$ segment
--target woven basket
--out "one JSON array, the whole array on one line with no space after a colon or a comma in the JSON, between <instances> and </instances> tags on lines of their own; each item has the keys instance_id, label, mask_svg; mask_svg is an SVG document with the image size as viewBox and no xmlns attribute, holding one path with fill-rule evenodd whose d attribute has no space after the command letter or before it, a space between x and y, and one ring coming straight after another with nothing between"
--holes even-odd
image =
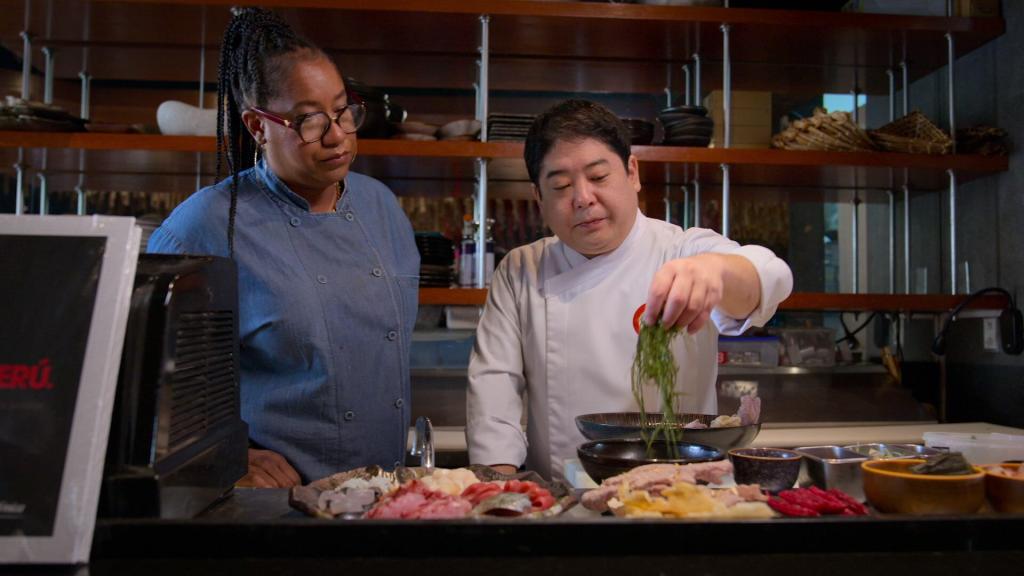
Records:
<instances>
[{"instance_id":1,"label":"woven basket","mask_svg":"<svg viewBox=\"0 0 1024 576\"><path fill-rule=\"evenodd\" d=\"M924 115L917 110L878 129L870 132L871 137L880 148L887 151L910 153L933 154L939 155L948 154L952 151L953 143L949 136L935 125Z\"/></svg>"},{"instance_id":2,"label":"woven basket","mask_svg":"<svg viewBox=\"0 0 1024 576\"><path fill-rule=\"evenodd\" d=\"M828 112L821 108L816 108L812 117L794 121L787 129L773 136L772 147L793 150L848 151L871 151L875 149L874 143L864 131L852 121L850 114L845 112Z\"/></svg>"}]
</instances>

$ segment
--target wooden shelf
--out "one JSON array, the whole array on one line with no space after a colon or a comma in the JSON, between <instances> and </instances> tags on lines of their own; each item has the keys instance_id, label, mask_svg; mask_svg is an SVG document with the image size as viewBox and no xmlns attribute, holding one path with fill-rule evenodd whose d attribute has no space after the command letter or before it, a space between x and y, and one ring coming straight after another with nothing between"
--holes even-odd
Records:
<instances>
[{"instance_id":1,"label":"wooden shelf","mask_svg":"<svg viewBox=\"0 0 1024 576\"><path fill-rule=\"evenodd\" d=\"M719 165L723 163L789 167L835 166L857 166L891 168L911 168L976 172L1000 172L1008 169L1008 158L965 155L936 155L881 152L837 152L795 151L772 149L734 149L663 146L633 146L633 152L642 162ZM131 134L0 131L0 148L68 148L92 150L141 150L195 152L215 152L215 141L213 137ZM522 159L524 144L517 142L419 141L359 139L359 155L437 158L459 158Z\"/></svg>"},{"instance_id":2,"label":"wooden shelf","mask_svg":"<svg viewBox=\"0 0 1024 576\"><path fill-rule=\"evenodd\" d=\"M273 7L298 29L333 55L348 74L378 86L401 87L440 86L470 88L475 72L480 14L490 15L492 89L659 93L665 82L664 66L689 60L693 47L700 46L705 65L704 87L709 91L721 85L721 23L731 26L734 89L786 89L803 93L846 92L853 86L868 94L886 94L888 85L884 70L906 56L914 80L945 65L944 33L954 32L958 54L965 54L1003 34L1006 27L1002 18L974 19L782 10L632 5L589 2L546 2L519 0L380 0L371 4L361 0L269 0L258 4ZM201 48L206 47L206 81L215 80L218 46L233 0L62 2L47 38L39 33L47 28L45 9L32 10L29 29L37 34L36 42L58 48L63 56L56 60L56 78L77 81L83 47L90 47L90 70L96 81L138 80L187 82L196 80ZM25 8L15 2L0 26L0 41L17 53ZM90 5L90 30L83 32L84 5ZM44 57L36 53L34 64L41 71ZM206 36L198 34L205 14ZM611 37L629 41L608 42Z\"/></svg>"},{"instance_id":3,"label":"wooden shelf","mask_svg":"<svg viewBox=\"0 0 1024 576\"><path fill-rule=\"evenodd\" d=\"M867 294L802 293L795 293L779 305L779 310L794 311L832 311L855 312L871 311L914 312L942 312L951 310L963 300L966 296L939 295ZM424 288L420 291L420 305L482 305L486 302L487 289L462 289ZM972 309L1003 309L1006 305L1006 300L1002 295L980 296L968 307Z\"/></svg>"}]
</instances>

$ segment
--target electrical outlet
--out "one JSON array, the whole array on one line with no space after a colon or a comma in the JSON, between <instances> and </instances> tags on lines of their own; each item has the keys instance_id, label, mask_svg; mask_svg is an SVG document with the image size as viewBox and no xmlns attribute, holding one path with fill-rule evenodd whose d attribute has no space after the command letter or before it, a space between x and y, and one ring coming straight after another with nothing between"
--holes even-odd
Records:
<instances>
[{"instance_id":1,"label":"electrical outlet","mask_svg":"<svg viewBox=\"0 0 1024 576\"><path fill-rule=\"evenodd\" d=\"M999 352L999 337L998 335L999 327L997 318L985 318L983 321L983 346L984 350L988 351Z\"/></svg>"}]
</instances>

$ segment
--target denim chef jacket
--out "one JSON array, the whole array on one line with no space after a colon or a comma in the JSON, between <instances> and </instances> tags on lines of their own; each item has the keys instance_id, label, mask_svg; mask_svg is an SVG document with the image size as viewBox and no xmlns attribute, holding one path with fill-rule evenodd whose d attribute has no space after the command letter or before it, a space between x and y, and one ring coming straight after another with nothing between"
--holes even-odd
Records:
<instances>
[{"instance_id":1,"label":"denim chef jacket","mask_svg":"<svg viewBox=\"0 0 1024 576\"><path fill-rule=\"evenodd\" d=\"M311 213L307 201L293 192L263 162L239 174L233 257L238 265L241 409L252 442L282 454L307 482L355 467L375 464L390 468L402 462L410 419L409 350L417 310L419 255L410 223L391 192L382 182L351 171L344 182L344 193L334 213ZM197 192L176 208L149 239L148 252L228 256L227 229L230 195L230 178Z\"/></svg>"}]
</instances>

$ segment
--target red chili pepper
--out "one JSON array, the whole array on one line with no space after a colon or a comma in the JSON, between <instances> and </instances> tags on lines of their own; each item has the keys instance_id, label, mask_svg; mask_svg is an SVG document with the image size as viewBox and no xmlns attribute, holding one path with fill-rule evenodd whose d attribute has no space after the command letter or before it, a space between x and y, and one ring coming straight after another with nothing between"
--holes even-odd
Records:
<instances>
[{"instance_id":1,"label":"red chili pepper","mask_svg":"<svg viewBox=\"0 0 1024 576\"><path fill-rule=\"evenodd\" d=\"M846 506L819 497L805 489L795 489L793 490L786 490L779 493L779 497L791 503L825 514L835 514L841 512Z\"/></svg>"},{"instance_id":2,"label":"red chili pepper","mask_svg":"<svg viewBox=\"0 0 1024 576\"><path fill-rule=\"evenodd\" d=\"M821 516L818 512L792 503L779 498L770 498L767 503L774 510L786 516L801 517L812 517Z\"/></svg>"},{"instance_id":3,"label":"red chili pepper","mask_svg":"<svg viewBox=\"0 0 1024 576\"><path fill-rule=\"evenodd\" d=\"M867 515L869 512L867 508L860 502L837 488L829 489L828 493L847 504L847 508L859 515Z\"/></svg>"},{"instance_id":4,"label":"red chili pepper","mask_svg":"<svg viewBox=\"0 0 1024 576\"><path fill-rule=\"evenodd\" d=\"M849 507L849 503L845 500L841 499L830 493L816 486L812 486L807 489L814 495L831 503L836 509L837 513L841 512Z\"/></svg>"}]
</instances>

